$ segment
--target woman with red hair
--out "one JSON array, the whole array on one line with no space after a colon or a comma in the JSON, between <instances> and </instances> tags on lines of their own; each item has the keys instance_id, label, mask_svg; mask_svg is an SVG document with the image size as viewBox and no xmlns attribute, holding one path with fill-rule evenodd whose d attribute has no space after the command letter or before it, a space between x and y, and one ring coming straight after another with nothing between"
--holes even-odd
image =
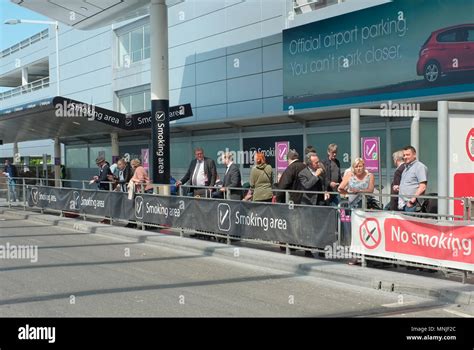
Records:
<instances>
[{"instance_id":1,"label":"woman with red hair","mask_svg":"<svg viewBox=\"0 0 474 350\"><path fill-rule=\"evenodd\" d=\"M250 186L252 190L253 196L253 201L268 202L272 202L272 198L273 194L272 190L273 178L273 172L272 167L268 164L266 162L265 156L263 152L259 152L255 154L255 165L252 169L250 175Z\"/></svg>"}]
</instances>

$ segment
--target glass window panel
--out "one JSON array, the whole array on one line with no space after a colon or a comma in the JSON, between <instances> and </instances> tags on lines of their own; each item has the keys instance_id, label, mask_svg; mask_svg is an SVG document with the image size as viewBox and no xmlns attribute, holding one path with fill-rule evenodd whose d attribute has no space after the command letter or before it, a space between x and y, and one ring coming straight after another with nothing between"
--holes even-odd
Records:
<instances>
[{"instance_id":1,"label":"glass window panel","mask_svg":"<svg viewBox=\"0 0 474 350\"><path fill-rule=\"evenodd\" d=\"M150 91L145 91L145 110L150 110L151 108L151 95Z\"/></svg>"},{"instance_id":2,"label":"glass window panel","mask_svg":"<svg viewBox=\"0 0 474 350\"><path fill-rule=\"evenodd\" d=\"M131 46L132 62L134 62L139 61L143 59L142 54L143 56L143 27L140 27L131 32Z\"/></svg>"},{"instance_id":3,"label":"glass window panel","mask_svg":"<svg viewBox=\"0 0 474 350\"><path fill-rule=\"evenodd\" d=\"M189 152L189 144L186 142L171 142L171 169L178 168L187 168L192 158Z\"/></svg>"},{"instance_id":4,"label":"glass window panel","mask_svg":"<svg viewBox=\"0 0 474 350\"><path fill-rule=\"evenodd\" d=\"M150 26L148 25L147 24L144 28L144 57L142 58L146 59L150 57Z\"/></svg>"},{"instance_id":5,"label":"glass window panel","mask_svg":"<svg viewBox=\"0 0 474 350\"><path fill-rule=\"evenodd\" d=\"M350 167L350 132L331 132L333 133L315 134L308 134L307 139L308 145L312 145L316 150L318 154L321 158L327 157L327 148L329 144L334 143L338 144L338 152L337 159L340 161L342 169L346 169ZM300 159L303 160L304 155L300 155Z\"/></svg>"},{"instance_id":6,"label":"glass window panel","mask_svg":"<svg viewBox=\"0 0 474 350\"><path fill-rule=\"evenodd\" d=\"M222 154L219 152L225 152L227 147L230 151L239 151L239 139L224 139L222 140L212 140L196 141L192 143L193 149L197 147L203 147L204 151L206 157L211 158L215 161L218 169L224 169L224 165L218 163L222 163L218 159L218 154ZM219 176L223 176L222 171L219 171ZM194 159L194 154L192 154L190 159Z\"/></svg>"},{"instance_id":7,"label":"glass window panel","mask_svg":"<svg viewBox=\"0 0 474 350\"><path fill-rule=\"evenodd\" d=\"M112 157L111 146L90 146L89 149L89 168L97 168L95 161L99 156L104 156L106 161L108 161L111 165Z\"/></svg>"},{"instance_id":8,"label":"glass window panel","mask_svg":"<svg viewBox=\"0 0 474 350\"><path fill-rule=\"evenodd\" d=\"M131 111L132 113L144 111L144 93L138 93L140 94L135 94L131 96Z\"/></svg>"},{"instance_id":9,"label":"glass window panel","mask_svg":"<svg viewBox=\"0 0 474 350\"><path fill-rule=\"evenodd\" d=\"M130 101L131 97L129 96L123 96L119 98L119 108L121 113L128 113L130 110Z\"/></svg>"},{"instance_id":10,"label":"glass window panel","mask_svg":"<svg viewBox=\"0 0 474 350\"><path fill-rule=\"evenodd\" d=\"M438 191L437 184L438 165L437 161L438 149L438 143L437 139L438 135L437 128L437 119L421 119L419 128L420 132L419 138L421 142L418 150L417 158L428 167L428 184L427 193L435 193Z\"/></svg>"},{"instance_id":11,"label":"glass window panel","mask_svg":"<svg viewBox=\"0 0 474 350\"><path fill-rule=\"evenodd\" d=\"M127 33L119 37L119 65L120 67L124 66L125 62L125 56L130 54L130 33Z\"/></svg>"},{"instance_id":12,"label":"glass window panel","mask_svg":"<svg viewBox=\"0 0 474 350\"><path fill-rule=\"evenodd\" d=\"M87 168L88 166L87 151L87 147L76 147L72 148L66 147L66 168Z\"/></svg>"}]
</instances>

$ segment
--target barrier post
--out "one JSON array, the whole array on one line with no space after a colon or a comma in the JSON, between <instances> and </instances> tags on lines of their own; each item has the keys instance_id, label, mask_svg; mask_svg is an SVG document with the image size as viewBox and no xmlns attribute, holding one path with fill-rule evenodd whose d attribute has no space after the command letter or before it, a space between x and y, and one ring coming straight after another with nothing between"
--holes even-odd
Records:
<instances>
[{"instance_id":1,"label":"barrier post","mask_svg":"<svg viewBox=\"0 0 474 350\"><path fill-rule=\"evenodd\" d=\"M289 191L285 191L285 203L289 203L290 199L290 195Z\"/></svg>"},{"instance_id":2,"label":"barrier post","mask_svg":"<svg viewBox=\"0 0 474 350\"><path fill-rule=\"evenodd\" d=\"M8 207L11 208L11 204L10 193L11 188L10 184L10 180L7 180L7 197Z\"/></svg>"},{"instance_id":3,"label":"barrier post","mask_svg":"<svg viewBox=\"0 0 474 350\"><path fill-rule=\"evenodd\" d=\"M23 199L23 205L25 211L26 209L27 200L26 197L26 187L25 180L23 177L22 181L22 185Z\"/></svg>"},{"instance_id":4,"label":"barrier post","mask_svg":"<svg viewBox=\"0 0 474 350\"><path fill-rule=\"evenodd\" d=\"M286 243L286 250L285 251L286 255L290 255L291 253L289 245L289 243Z\"/></svg>"},{"instance_id":5,"label":"barrier post","mask_svg":"<svg viewBox=\"0 0 474 350\"><path fill-rule=\"evenodd\" d=\"M362 195L362 210L366 211L367 209L367 199L365 193L361 193Z\"/></svg>"},{"instance_id":6,"label":"barrier post","mask_svg":"<svg viewBox=\"0 0 474 350\"><path fill-rule=\"evenodd\" d=\"M466 197L464 198L463 199L463 219L466 220L470 220L470 202L468 198Z\"/></svg>"}]
</instances>

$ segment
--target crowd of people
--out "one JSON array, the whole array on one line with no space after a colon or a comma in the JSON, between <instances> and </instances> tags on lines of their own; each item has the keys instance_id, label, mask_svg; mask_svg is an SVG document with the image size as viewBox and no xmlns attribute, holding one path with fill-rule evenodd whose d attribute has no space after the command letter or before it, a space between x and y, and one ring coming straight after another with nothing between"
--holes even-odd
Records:
<instances>
[{"instance_id":1,"label":"crowd of people","mask_svg":"<svg viewBox=\"0 0 474 350\"><path fill-rule=\"evenodd\" d=\"M305 148L304 161L300 160L300 155L293 149L287 153L288 168L275 181L273 167L268 163L263 152L256 152L248 183L243 183L239 166L235 163L231 152L223 153L222 162L226 167L221 181L217 171L216 161L205 156L203 148L197 147L194 151L194 158L190 163L186 173L180 180L176 181L172 177L172 193L176 194L176 188L187 184L185 193L190 196L262 202L272 202L285 203L289 201L295 204L337 206L346 198L349 208L361 208L364 194L367 195L367 208L382 209L380 203L370 194L374 192L375 184L375 176L366 169L364 160L360 158L354 159L349 169L342 173L341 164L337 158L338 144L329 144L325 156L320 158L315 148L311 146ZM385 210L412 212L421 205L417 197L425 194L428 178L427 167L417 159L415 147L408 146L393 153L393 161L396 168L390 190L392 196L385 207ZM92 178L91 183L97 183L99 190L129 191L151 193L153 189L149 175L138 158L131 160L130 164L124 159L120 159L112 166L102 157L97 157L96 162L100 172ZM6 164L5 171L13 171Z\"/></svg>"}]
</instances>

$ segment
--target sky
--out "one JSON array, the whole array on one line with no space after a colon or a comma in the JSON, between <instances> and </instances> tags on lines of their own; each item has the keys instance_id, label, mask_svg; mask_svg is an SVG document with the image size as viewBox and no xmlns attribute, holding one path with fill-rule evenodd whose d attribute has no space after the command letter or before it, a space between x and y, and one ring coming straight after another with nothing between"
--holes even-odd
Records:
<instances>
[{"instance_id":1,"label":"sky","mask_svg":"<svg viewBox=\"0 0 474 350\"><path fill-rule=\"evenodd\" d=\"M47 28L49 25L31 24L27 24L7 25L3 24L6 19L19 19L42 20L52 20L50 19L13 3L9 0L0 0L0 51L1 51Z\"/></svg>"}]
</instances>

